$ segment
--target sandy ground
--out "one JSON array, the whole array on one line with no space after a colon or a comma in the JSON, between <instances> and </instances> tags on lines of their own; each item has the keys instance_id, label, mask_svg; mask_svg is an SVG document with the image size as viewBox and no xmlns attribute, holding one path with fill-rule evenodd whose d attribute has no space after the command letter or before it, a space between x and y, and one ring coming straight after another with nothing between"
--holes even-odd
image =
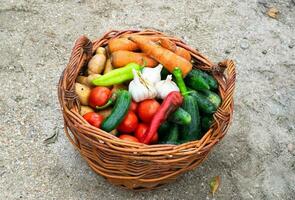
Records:
<instances>
[{"instance_id":1,"label":"sandy ground","mask_svg":"<svg viewBox=\"0 0 295 200\"><path fill-rule=\"evenodd\" d=\"M220 175L223 181L214 199L294 199L295 189L295 28L295 0L254 0L244 1L210 0L164 1L100 0L48 0L42 1L34 0L0 0L0 83L1 87L0 94L0 199L163 199L213 199L209 194L209 182L212 177ZM123 190L110 184L101 177L93 173L70 144L62 130L63 124L57 99L56 85L60 75L68 60L75 39L83 33L93 40L110 29L145 28L155 28L182 38L190 45L197 48L215 62L228 58L234 59L237 64L238 75L235 96L235 110L234 121L227 136L216 147L205 162L195 170L184 175L176 182L155 191L141 193ZM60 132L58 139L54 144L44 145L43 140L54 133L54 128ZM280 10L279 19L273 19L264 14L272 5Z\"/></svg>"}]
</instances>

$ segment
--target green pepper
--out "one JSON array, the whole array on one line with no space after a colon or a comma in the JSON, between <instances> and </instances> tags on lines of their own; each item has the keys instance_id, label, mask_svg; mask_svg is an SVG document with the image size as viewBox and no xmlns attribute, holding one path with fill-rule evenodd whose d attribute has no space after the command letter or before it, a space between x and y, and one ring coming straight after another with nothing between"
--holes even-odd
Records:
<instances>
[{"instance_id":1,"label":"green pepper","mask_svg":"<svg viewBox=\"0 0 295 200\"><path fill-rule=\"evenodd\" d=\"M142 69L143 67L135 63L130 63L125 66L121 68L113 70L103 75L92 80L92 84L98 86L109 86L122 83L129 80L132 80L134 76L133 75L132 69L138 70L138 71Z\"/></svg>"}]
</instances>

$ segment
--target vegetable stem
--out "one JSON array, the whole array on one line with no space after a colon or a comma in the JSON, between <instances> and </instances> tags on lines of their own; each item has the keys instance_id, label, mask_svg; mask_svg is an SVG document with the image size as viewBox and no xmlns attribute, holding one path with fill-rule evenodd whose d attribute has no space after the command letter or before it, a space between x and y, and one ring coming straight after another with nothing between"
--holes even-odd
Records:
<instances>
[{"instance_id":1,"label":"vegetable stem","mask_svg":"<svg viewBox=\"0 0 295 200\"><path fill-rule=\"evenodd\" d=\"M183 96L187 96L189 92L187 90L186 86L182 77L182 72L180 68L176 67L173 71L173 75L174 75L176 79L176 83L179 88L181 93Z\"/></svg>"}]
</instances>

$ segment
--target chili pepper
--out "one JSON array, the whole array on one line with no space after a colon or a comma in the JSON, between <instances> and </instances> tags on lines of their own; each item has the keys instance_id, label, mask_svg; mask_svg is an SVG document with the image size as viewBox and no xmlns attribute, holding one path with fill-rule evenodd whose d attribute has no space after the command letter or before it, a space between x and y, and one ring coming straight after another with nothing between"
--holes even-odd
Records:
<instances>
[{"instance_id":1,"label":"chili pepper","mask_svg":"<svg viewBox=\"0 0 295 200\"><path fill-rule=\"evenodd\" d=\"M173 74L176 80L177 86L179 87L180 91L183 96L187 96L188 93L187 88L182 77L182 72L180 68L176 67L173 71Z\"/></svg>"},{"instance_id":2,"label":"chili pepper","mask_svg":"<svg viewBox=\"0 0 295 200\"><path fill-rule=\"evenodd\" d=\"M111 71L99 77L98 77L91 81L93 85L102 86L109 86L122 83L128 80L132 80L133 78L133 74L132 69L139 70L141 70L143 67L135 63L129 63L124 67L117 69Z\"/></svg>"},{"instance_id":3,"label":"chili pepper","mask_svg":"<svg viewBox=\"0 0 295 200\"><path fill-rule=\"evenodd\" d=\"M141 143L150 144L152 139L156 133L161 124L167 119L169 115L173 112L179 107L180 107L183 101L183 97L182 96L179 92L176 91L170 92L163 101L157 112L152 119L149 128L142 139Z\"/></svg>"},{"instance_id":4,"label":"chili pepper","mask_svg":"<svg viewBox=\"0 0 295 200\"><path fill-rule=\"evenodd\" d=\"M104 105L100 106L96 106L97 111L98 110L101 110L106 108L114 104L116 100L117 96L117 92L114 92L112 95Z\"/></svg>"}]
</instances>

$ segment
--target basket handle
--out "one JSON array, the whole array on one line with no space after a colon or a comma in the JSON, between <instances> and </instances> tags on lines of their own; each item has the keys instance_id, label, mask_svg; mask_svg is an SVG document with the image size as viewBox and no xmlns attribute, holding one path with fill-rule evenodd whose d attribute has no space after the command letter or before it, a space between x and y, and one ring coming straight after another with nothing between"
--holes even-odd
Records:
<instances>
[{"instance_id":1,"label":"basket handle","mask_svg":"<svg viewBox=\"0 0 295 200\"><path fill-rule=\"evenodd\" d=\"M225 97L223 101L224 106L225 110L229 110L231 107L233 103L233 96L235 87L236 75L236 68L234 63L233 60L225 60L223 61L218 63L218 65L214 67L213 73L223 73L223 75L221 76L214 76L217 78L221 88L221 95Z\"/></svg>"},{"instance_id":2,"label":"basket handle","mask_svg":"<svg viewBox=\"0 0 295 200\"><path fill-rule=\"evenodd\" d=\"M91 41L85 36L80 36L76 41L71 54L70 61L62 74L60 78L60 82L59 87L64 91L62 97L62 99L66 104L69 110L73 107L73 103L76 101L79 106L79 102L77 100L77 96L74 88L75 80L80 70L84 65L85 63L89 61L92 55L92 51L93 45Z\"/></svg>"},{"instance_id":3,"label":"basket handle","mask_svg":"<svg viewBox=\"0 0 295 200\"><path fill-rule=\"evenodd\" d=\"M219 87L220 95L222 99L222 103L218 109L218 110L219 111L214 114L215 121L217 122L217 126L219 126L220 127L222 123L225 124L221 127L224 127L223 130L219 130L215 138L215 143L217 143L226 133L229 127L229 125L232 119L233 110L234 102L233 98L236 78L236 70L234 62L231 60L225 60L222 62L218 63L218 65L214 66L213 67L212 71L214 76L217 80L219 84Z\"/></svg>"}]
</instances>

